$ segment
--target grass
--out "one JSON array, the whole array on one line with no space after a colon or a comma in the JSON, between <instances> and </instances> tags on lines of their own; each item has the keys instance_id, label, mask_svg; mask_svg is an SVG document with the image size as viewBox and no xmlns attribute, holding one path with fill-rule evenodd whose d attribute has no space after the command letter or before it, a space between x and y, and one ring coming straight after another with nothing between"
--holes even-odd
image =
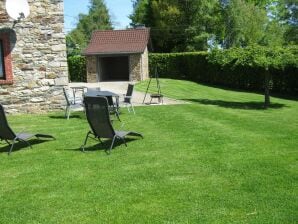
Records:
<instances>
[{"instance_id":1,"label":"grass","mask_svg":"<svg viewBox=\"0 0 298 224\"><path fill-rule=\"evenodd\" d=\"M162 90L165 95L178 99L185 99L192 103L181 105L136 107L136 115L129 114L124 109L121 117L125 124L124 129L137 131L144 134L145 139L129 141L127 149L124 145L118 145L108 157L105 153L102 146L90 141L87 153L81 153L79 149L89 128L83 113L78 112L68 121L62 118L62 113L38 115L9 116L10 124L15 131L25 128L30 131L53 134L58 140L45 142L33 141L33 149L19 146L9 157L5 152L8 148L3 144L0 155L0 223L229 223L297 223L297 182L298 102L294 101L272 98L273 107L267 110L261 110L262 95L232 91L209 87L186 81L161 80ZM136 89L146 89L146 83L141 83ZM120 127L119 122L115 121L115 126Z\"/></svg>"}]
</instances>

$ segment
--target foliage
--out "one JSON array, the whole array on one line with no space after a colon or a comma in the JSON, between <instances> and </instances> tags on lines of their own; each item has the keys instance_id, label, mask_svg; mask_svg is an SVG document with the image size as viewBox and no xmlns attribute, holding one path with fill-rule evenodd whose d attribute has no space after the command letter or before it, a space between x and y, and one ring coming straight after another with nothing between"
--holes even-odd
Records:
<instances>
[{"instance_id":1,"label":"foliage","mask_svg":"<svg viewBox=\"0 0 298 224\"><path fill-rule=\"evenodd\" d=\"M83 14L79 14L79 21L76 28L70 32L67 36L66 40L68 49L68 53L72 54L74 53L76 54L82 51L87 45L90 40L92 32L95 30L101 30L112 29L112 25L109 13L104 1L105 0L90 0L89 11L87 15Z\"/></svg>"},{"instance_id":2,"label":"foliage","mask_svg":"<svg viewBox=\"0 0 298 224\"><path fill-rule=\"evenodd\" d=\"M223 45L225 48L236 47L244 47L256 43L260 43L265 35L265 31L264 26L268 21L265 10L257 6L253 3L249 3L244 0L231 0L229 4L224 11L225 17L225 37L223 41Z\"/></svg>"},{"instance_id":3,"label":"foliage","mask_svg":"<svg viewBox=\"0 0 298 224\"><path fill-rule=\"evenodd\" d=\"M129 24L133 27L139 25L140 23L143 24L148 24L148 21L145 21L148 16L147 14L148 12L148 4L149 0L136 0L132 2L134 3L133 4L134 12L129 17L131 20L131 24Z\"/></svg>"},{"instance_id":4,"label":"foliage","mask_svg":"<svg viewBox=\"0 0 298 224\"><path fill-rule=\"evenodd\" d=\"M184 32L186 33L186 42L179 50L183 51L188 51L207 50L209 46L207 42L211 40L215 37L223 35L223 25L221 22L223 16L221 12L222 8L218 0L204 0L206 1L198 0L193 1L181 1L180 6L182 10L183 14L182 23L188 25Z\"/></svg>"},{"instance_id":5,"label":"foliage","mask_svg":"<svg viewBox=\"0 0 298 224\"><path fill-rule=\"evenodd\" d=\"M298 44L298 5L297 0L281 0L282 3L280 8L282 8L280 15L280 19L287 25L287 30L285 34L285 40L290 43L297 44Z\"/></svg>"},{"instance_id":6,"label":"foliage","mask_svg":"<svg viewBox=\"0 0 298 224\"><path fill-rule=\"evenodd\" d=\"M151 36L155 52L180 52L205 50L219 46L224 48L237 47L244 47L256 44L263 46L276 46L289 45L297 43L298 8L296 0L193 0L187 0L183 1L175 0L134 0L134 10L130 17L133 25L140 23L152 28L151 29Z\"/></svg>"},{"instance_id":7,"label":"foliage","mask_svg":"<svg viewBox=\"0 0 298 224\"><path fill-rule=\"evenodd\" d=\"M297 53L298 47L287 48L274 47L276 48L261 47L256 45L245 48L233 48L226 50L214 50L209 54L208 59L211 62L218 64L222 66L228 66L232 68L239 66L253 67L254 68L267 70L270 69L278 69L282 70L289 66L298 67L298 62Z\"/></svg>"},{"instance_id":8,"label":"foliage","mask_svg":"<svg viewBox=\"0 0 298 224\"><path fill-rule=\"evenodd\" d=\"M287 41L285 38L285 33L287 32L287 28L281 24L277 21L275 20L273 20L268 23L264 31L265 33L265 34L260 41L259 39L259 44L263 46L268 46L273 47L286 45L284 44L288 42Z\"/></svg>"},{"instance_id":9,"label":"foliage","mask_svg":"<svg viewBox=\"0 0 298 224\"><path fill-rule=\"evenodd\" d=\"M267 6L269 13L270 20L280 25L284 31L283 33L285 42L290 45L294 44L298 44L298 8L297 0L275 0L271 4Z\"/></svg>"},{"instance_id":10,"label":"foliage","mask_svg":"<svg viewBox=\"0 0 298 224\"><path fill-rule=\"evenodd\" d=\"M180 79L184 79L212 84L217 84L235 88L261 91L264 87L264 71L269 71L272 76L272 92L288 93L298 95L298 54L297 47L287 48L268 48L255 46L244 48L234 48L227 50L214 50L208 54L204 52L194 53L149 54L150 73L154 75L154 68L157 66L160 77Z\"/></svg>"},{"instance_id":11,"label":"foliage","mask_svg":"<svg viewBox=\"0 0 298 224\"><path fill-rule=\"evenodd\" d=\"M76 55L72 56L69 56L68 59L69 76L70 81L75 82L85 82L87 81L86 62L86 58L82 56Z\"/></svg>"},{"instance_id":12,"label":"foliage","mask_svg":"<svg viewBox=\"0 0 298 224\"><path fill-rule=\"evenodd\" d=\"M151 28L151 36L155 52L174 52L190 50L198 50L207 49L207 41L212 35L218 27L221 14L218 13L220 6L219 2L216 0L191 0L193 1L166 0L162 1L158 0L140 0L135 1L133 14L129 17L132 19L133 24L141 23Z\"/></svg>"},{"instance_id":13,"label":"foliage","mask_svg":"<svg viewBox=\"0 0 298 224\"><path fill-rule=\"evenodd\" d=\"M66 38L67 53L67 57L68 56L80 55L81 51L80 47L77 43L76 45L75 39L74 41L71 35L67 35Z\"/></svg>"},{"instance_id":14,"label":"foliage","mask_svg":"<svg viewBox=\"0 0 298 224\"><path fill-rule=\"evenodd\" d=\"M123 129L141 132L145 139L137 140L129 139L127 148L122 144L115 147L111 155L107 156L103 150L112 142L105 140L103 145L91 140L88 143L87 153L82 153L79 149L89 128L84 112L74 112L69 120L64 119L63 111L49 114L8 116L10 126L17 132L25 129L33 133L49 133L57 138L52 141L31 140L32 148L18 142L11 156L7 156L7 143L1 144L0 153L0 223L59 223L63 224L72 223L88 224L93 223L148 223L152 224L167 223L215 223L219 224L234 223L294 223L297 218L296 184L297 180L298 102L274 98L275 108L265 111L257 109L262 95L232 91L209 87L186 81L170 80L161 80L163 94L180 99L188 99L189 104L180 105L136 107L137 115L129 114L125 108L121 111L121 119L125 124ZM120 122L114 121L116 129L120 128Z\"/></svg>"}]
</instances>

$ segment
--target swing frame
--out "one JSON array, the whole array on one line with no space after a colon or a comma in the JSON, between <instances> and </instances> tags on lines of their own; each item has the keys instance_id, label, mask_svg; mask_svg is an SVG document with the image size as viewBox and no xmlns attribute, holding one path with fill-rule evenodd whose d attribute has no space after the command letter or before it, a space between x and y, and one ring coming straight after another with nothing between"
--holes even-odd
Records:
<instances>
[{"instance_id":1,"label":"swing frame","mask_svg":"<svg viewBox=\"0 0 298 224\"><path fill-rule=\"evenodd\" d=\"M155 99L157 99L159 104L163 104L163 96L161 92L161 89L159 80L159 76L157 71L157 67L156 65L155 70L154 77L150 76L150 79L148 83L144 98L142 104L145 104L145 102L149 89L152 79L155 78L156 80L157 88L158 92L156 93L150 94L150 99L151 97L149 104L152 104L152 100Z\"/></svg>"}]
</instances>

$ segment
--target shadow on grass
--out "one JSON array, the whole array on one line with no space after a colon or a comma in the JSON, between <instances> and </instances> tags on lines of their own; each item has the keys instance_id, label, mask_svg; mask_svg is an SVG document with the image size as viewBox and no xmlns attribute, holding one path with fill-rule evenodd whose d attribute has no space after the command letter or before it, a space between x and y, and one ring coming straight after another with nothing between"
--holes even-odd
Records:
<instances>
[{"instance_id":1,"label":"shadow on grass","mask_svg":"<svg viewBox=\"0 0 298 224\"><path fill-rule=\"evenodd\" d=\"M239 102L227 101L219 100L199 99L183 99L183 100L206 105L213 105L221 107L236 109L253 110L264 110L264 102L253 102L255 101L247 102ZM273 103L271 103L269 107L269 108L274 109L279 109L285 107L285 104Z\"/></svg>"},{"instance_id":2,"label":"shadow on grass","mask_svg":"<svg viewBox=\"0 0 298 224\"><path fill-rule=\"evenodd\" d=\"M257 94L264 95L264 91L258 90L245 89L241 89L237 88L229 87L223 85L217 84L219 85L202 82L199 82L193 81L195 83L199 85L201 85L213 88L220 89L224 90L237 92L244 93L253 93ZM293 93L294 94L288 93L278 93L272 92L271 91L270 96L282 99L297 101L298 101L298 97L297 92Z\"/></svg>"},{"instance_id":3,"label":"shadow on grass","mask_svg":"<svg viewBox=\"0 0 298 224\"><path fill-rule=\"evenodd\" d=\"M31 149L29 145L24 142L16 142L14 146L12 152L12 153L18 151L22 149L26 150L27 149ZM32 140L28 140L28 141L32 147L33 150L35 145L49 141L51 141L52 140L38 139L30 139ZM7 153L9 150L11 146L9 145L5 142L1 142L0 147L0 153Z\"/></svg>"},{"instance_id":4,"label":"shadow on grass","mask_svg":"<svg viewBox=\"0 0 298 224\"><path fill-rule=\"evenodd\" d=\"M103 140L103 143L98 143L94 145L90 146L85 146L85 152L92 152L100 150L107 151L107 153L111 145L112 141L112 139L107 139L109 140ZM114 143L114 145L112 151L116 149L118 146L123 145L124 148L125 146L125 144L119 139L117 139ZM127 142L127 147L129 147L129 142L131 142L139 139L135 138L125 138L126 144ZM76 151L82 151L81 147L78 148L70 149L67 150ZM88 144L92 144L91 142L92 140L91 139L86 143ZM94 142L96 142L97 141L92 141Z\"/></svg>"},{"instance_id":5,"label":"shadow on grass","mask_svg":"<svg viewBox=\"0 0 298 224\"><path fill-rule=\"evenodd\" d=\"M67 118L63 115L49 115L49 118L56 119L60 119L67 120ZM73 114L75 115L71 115L70 114L69 119L74 118L79 119L83 119L83 116L81 115Z\"/></svg>"}]
</instances>

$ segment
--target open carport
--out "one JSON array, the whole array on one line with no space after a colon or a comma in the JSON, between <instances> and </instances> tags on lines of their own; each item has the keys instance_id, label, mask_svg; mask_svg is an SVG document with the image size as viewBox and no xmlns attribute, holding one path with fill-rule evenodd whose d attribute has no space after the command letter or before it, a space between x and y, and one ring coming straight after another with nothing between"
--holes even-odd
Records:
<instances>
[{"instance_id":1,"label":"open carport","mask_svg":"<svg viewBox=\"0 0 298 224\"><path fill-rule=\"evenodd\" d=\"M99 81L129 81L129 57L127 56L110 56L108 57L98 57L98 62L99 68L98 77Z\"/></svg>"}]
</instances>

